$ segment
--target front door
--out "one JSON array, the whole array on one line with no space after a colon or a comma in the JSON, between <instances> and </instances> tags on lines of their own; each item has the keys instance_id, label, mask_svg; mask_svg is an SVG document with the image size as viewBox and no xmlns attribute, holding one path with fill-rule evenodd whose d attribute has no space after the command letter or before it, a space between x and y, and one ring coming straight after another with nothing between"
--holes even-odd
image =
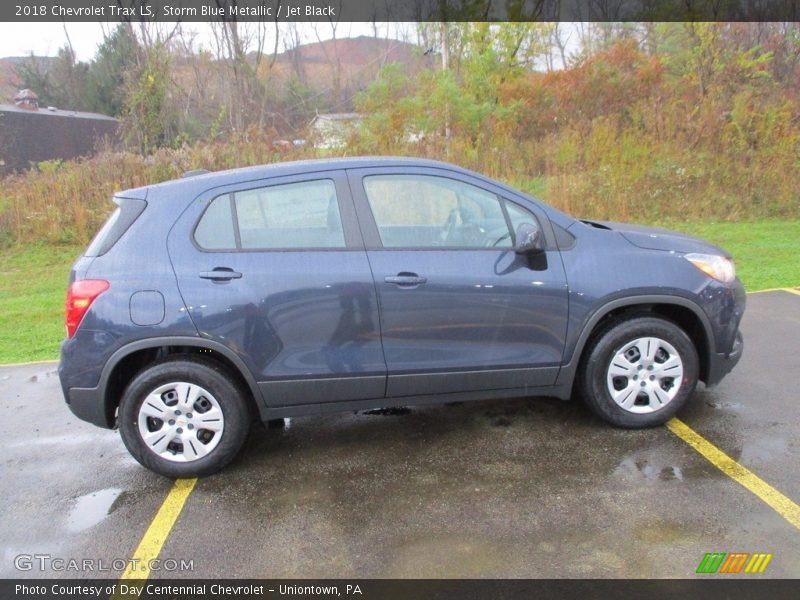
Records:
<instances>
[{"instance_id":1,"label":"front door","mask_svg":"<svg viewBox=\"0 0 800 600\"><path fill-rule=\"evenodd\" d=\"M513 250L515 228L522 222L549 229L549 222L535 207L506 199L503 190L453 171L421 167L411 172L407 169L366 169L348 172L378 293L384 354L388 370L387 397L437 393L527 388L554 384L562 357L567 323L567 293L565 273L556 248L534 257L517 255Z\"/></svg>"},{"instance_id":2,"label":"front door","mask_svg":"<svg viewBox=\"0 0 800 600\"><path fill-rule=\"evenodd\" d=\"M243 359L258 382L269 407L384 397L386 368L381 348L376 293L344 172L326 172L295 177L285 177L218 188L199 197L170 233L169 250L187 309L200 335L227 345Z\"/></svg>"}]
</instances>

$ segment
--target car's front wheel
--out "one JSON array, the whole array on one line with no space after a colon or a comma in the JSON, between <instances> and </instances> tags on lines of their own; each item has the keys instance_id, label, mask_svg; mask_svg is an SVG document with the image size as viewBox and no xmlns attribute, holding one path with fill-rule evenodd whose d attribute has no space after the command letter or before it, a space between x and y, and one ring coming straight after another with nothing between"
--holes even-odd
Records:
<instances>
[{"instance_id":1,"label":"car's front wheel","mask_svg":"<svg viewBox=\"0 0 800 600\"><path fill-rule=\"evenodd\" d=\"M143 466L168 477L187 477L208 475L224 467L236 456L245 440L251 421L241 388L225 369L212 361L188 356L171 358L147 368L135 377L124 392L119 409L119 428L123 441L130 452Z\"/></svg>"},{"instance_id":2,"label":"car's front wheel","mask_svg":"<svg viewBox=\"0 0 800 600\"><path fill-rule=\"evenodd\" d=\"M646 316L640 316L618 321L612 321L597 335L585 354L578 377L578 390L584 401L594 413L614 425L630 428L642 428L663 424L683 406L695 389L699 374L699 359L693 342L679 326L663 318Z\"/></svg>"}]
</instances>

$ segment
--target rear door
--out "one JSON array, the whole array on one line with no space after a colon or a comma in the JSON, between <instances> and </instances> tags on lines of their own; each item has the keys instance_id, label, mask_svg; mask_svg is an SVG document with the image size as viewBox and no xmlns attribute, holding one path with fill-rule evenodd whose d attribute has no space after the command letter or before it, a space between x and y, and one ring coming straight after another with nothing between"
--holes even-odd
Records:
<instances>
[{"instance_id":1,"label":"rear door","mask_svg":"<svg viewBox=\"0 0 800 600\"><path fill-rule=\"evenodd\" d=\"M169 237L169 251L187 309L201 336L223 343L237 353L250 368L270 406L309 404L339 400L383 398L387 373L380 341L376 293L344 172L332 171L244 183L211 190L200 196L175 225Z\"/></svg>"},{"instance_id":2,"label":"rear door","mask_svg":"<svg viewBox=\"0 0 800 600\"><path fill-rule=\"evenodd\" d=\"M550 225L544 213L521 199L507 199L505 190L463 174L434 168L374 168L348 171L349 177L378 293L381 316L383 345L388 371L387 397L398 397L422 394L538 387L555 383L564 347L568 310L566 278ZM550 248L538 257L519 256L512 250L515 227L524 221L543 229Z\"/></svg>"}]
</instances>

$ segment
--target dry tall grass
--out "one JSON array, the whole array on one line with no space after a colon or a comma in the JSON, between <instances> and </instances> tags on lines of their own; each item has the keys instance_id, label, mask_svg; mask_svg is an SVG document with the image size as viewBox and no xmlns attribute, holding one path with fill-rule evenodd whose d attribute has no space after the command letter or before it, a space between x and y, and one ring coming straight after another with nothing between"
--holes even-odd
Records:
<instances>
[{"instance_id":1,"label":"dry tall grass","mask_svg":"<svg viewBox=\"0 0 800 600\"><path fill-rule=\"evenodd\" d=\"M218 170L269 163L287 159L287 155L276 152L267 136L256 130L252 130L225 143L203 143L180 149L162 149L147 157L127 152L104 152L91 159L64 162L54 161L40 164L37 169L7 177L0 181L0 242L5 244L37 242L56 243L86 243L113 209L111 198L118 191L152 184L179 177L188 170L199 169ZM306 157L308 151L291 151L291 159Z\"/></svg>"}]
</instances>

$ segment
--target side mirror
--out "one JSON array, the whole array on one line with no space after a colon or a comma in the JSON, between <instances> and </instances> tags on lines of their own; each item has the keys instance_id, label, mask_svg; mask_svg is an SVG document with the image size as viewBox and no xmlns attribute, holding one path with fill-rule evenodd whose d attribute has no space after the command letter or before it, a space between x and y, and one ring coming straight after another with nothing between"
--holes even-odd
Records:
<instances>
[{"instance_id":1,"label":"side mirror","mask_svg":"<svg viewBox=\"0 0 800 600\"><path fill-rule=\"evenodd\" d=\"M544 252L546 248L544 237L540 228L528 223L522 223L517 227L516 234L516 244L514 249L517 254L525 254L529 255L538 254Z\"/></svg>"}]
</instances>

